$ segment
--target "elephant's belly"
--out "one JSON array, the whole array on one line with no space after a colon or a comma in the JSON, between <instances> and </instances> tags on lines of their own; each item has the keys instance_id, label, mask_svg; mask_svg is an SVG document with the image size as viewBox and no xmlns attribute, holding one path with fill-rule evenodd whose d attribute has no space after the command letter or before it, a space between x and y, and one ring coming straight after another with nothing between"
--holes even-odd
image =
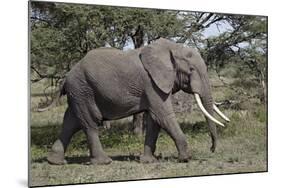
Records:
<instances>
[{"instance_id":1,"label":"elephant's belly","mask_svg":"<svg viewBox=\"0 0 281 188\"><path fill-rule=\"evenodd\" d=\"M112 120L122 118L144 110L145 105L144 102L144 91L145 85L144 83L143 72L134 70L135 71L130 71L130 65L129 68L123 70L122 74L115 70L108 71L103 67L99 69L100 72L91 73L87 75L89 84L93 89L95 97L95 101L104 119Z\"/></svg>"},{"instance_id":2,"label":"elephant's belly","mask_svg":"<svg viewBox=\"0 0 281 188\"><path fill-rule=\"evenodd\" d=\"M104 119L107 120L113 120L123 118L142 111L144 110L143 106L140 103L140 99L136 99L124 101L121 100L123 99L117 100L116 98L112 100L113 99L108 99L104 98L102 99L96 100L96 102L100 111L101 112Z\"/></svg>"}]
</instances>

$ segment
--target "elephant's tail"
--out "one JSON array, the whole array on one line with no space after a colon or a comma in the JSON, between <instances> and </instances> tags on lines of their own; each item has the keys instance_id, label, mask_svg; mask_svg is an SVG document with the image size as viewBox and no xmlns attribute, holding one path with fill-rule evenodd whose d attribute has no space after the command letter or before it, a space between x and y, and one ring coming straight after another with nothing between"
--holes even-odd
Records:
<instances>
[{"instance_id":1,"label":"elephant's tail","mask_svg":"<svg viewBox=\"0 0 281 188\"><path fill-rule=\"evenodd\" d=\"M52 104L50 104L46 107L42 108L38 108L37 111L38 112L43 112L53 107L57 103L61 96L65 95L66 94L65 85L65 80L63 80L61 85L60 85L59 89L56 93L56 95L53 99L51 103Z\"/></svg>"}]
</instances>

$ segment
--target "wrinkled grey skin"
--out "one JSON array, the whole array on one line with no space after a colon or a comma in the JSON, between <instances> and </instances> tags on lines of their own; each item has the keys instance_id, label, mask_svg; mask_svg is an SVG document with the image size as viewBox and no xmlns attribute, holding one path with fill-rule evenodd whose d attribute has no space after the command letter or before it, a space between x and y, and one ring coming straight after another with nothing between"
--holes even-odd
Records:
<instances>
[{"instance_id":1,"label":"wrinkled grey skin","mask_svg":"<svg viewBox=\"0 0 281 188\"><path fill-rule=\"evenodd\" d=\"M178 151L178 158L180 162L187 162L191 156L185 136L177 122L175 114L172 106L171 97L172 93L182 90L190 94L197 93L199 94L207 111L212 115L213 111L212 107L213 101L206 66L199 53L195 50L161 38L152 44L137 50L132 50L125 52L116 49L108 48L95 49L91 51L77 64L72 69L66 77L61 94L66 94L68 101L68 107L65 113L63 124L63 128L58 140L54 144L48 157L48 161L53 164L64 164L64 154L73 134L82 129L86 134L89 145L91 162L94 164L109 164L112 160L105 153L100 142L98 132L98 126L106 120L113 120L129 116L136 113L145 112L147 126L145 140L144 153L140 158L142 162L152 162L156 160L154 154L156 147L156 142L161 128L165 130L175 143ZM211 121L207 119L208 124L212 141L211 151L215 151L217 136L216 127Z\"/></svg>"}]
</instances>

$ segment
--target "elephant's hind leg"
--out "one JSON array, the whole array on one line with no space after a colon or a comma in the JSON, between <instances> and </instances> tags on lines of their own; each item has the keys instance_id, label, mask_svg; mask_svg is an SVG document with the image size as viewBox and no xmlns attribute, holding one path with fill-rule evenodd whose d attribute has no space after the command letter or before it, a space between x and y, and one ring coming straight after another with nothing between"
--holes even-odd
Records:
<instances>
[{"instance_id":1,"label":"elephant's hind leg","mask_svg":"<svg viewBox=\"0 0 281 188\"><path fill-rule=\"evenodd\" d=\"M82 103L79 101L75 103L71 102L70 101L70 105L75 109L75 114L77 115L80 122L87 137L90 152L91 162L93 164L108 164L112 162L112 159L108 157L104 151L99 138L98 131L98 125L102 123L102 116L99 109L93 100L89 101L82 101Z\"/></svg>"},{"instance_id":2,"label":"elephant's hind leg","mask_svg":"<svg viewBox=\"0 0 281 188\"><path fill-rule=\"evenodd\" d=\"M47 159L49 163L54 164L60 165L61 164L65 164L66 162L64 159L64 155L66 151L68 145L70 141L72 136L82 128L79 123L78 121L72 113L70 108L67 108L66 112L65 113L63 123L63 127L59 137L59 139L57 139L53 145L51 150L48 155Z\"/></svg>"},{"instance_id":3,"label":"elephant's hind leg","mask_svg":"<svg viewBox=\"0 0 281 188\"><path fill-rule=\"evenodd\" d=\"M89 146L90 151L91 163L94 164L108 164L112 162L112 159L107 156L102 147L102 145L99 138L98 133L98 129L96 128L91 127L87 127L85 130L85 134L86 133Z\"/></svg>"}]
</instances>

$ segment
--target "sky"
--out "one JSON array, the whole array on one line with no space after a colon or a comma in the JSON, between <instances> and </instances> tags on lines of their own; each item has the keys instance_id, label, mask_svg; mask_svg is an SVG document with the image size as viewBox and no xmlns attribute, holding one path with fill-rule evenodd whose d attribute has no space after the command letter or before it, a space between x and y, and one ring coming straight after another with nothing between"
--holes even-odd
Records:
<instances>
[{"instance_id":1,"label":"sky","mask_svg":"<svg viewBox=\"0 0 281 188\"><path fill-rule=\"evenodd\" d=\"M205 38L215 37L227 31L232 29L232 28L229 24L229 23L222 21L217 23L219 24L218 25L214 24L211 24L210 27L209 27L202 32L202 34L203 34Z\"/></svg>"},{"instance_id":2,"label":"sky","mask_svg":"<svg viewBox=\"0 0 281 188\"><path fill-rule=\"evenodd\" d=\"M227 31L232 29L232 27L226 22L220 21L222 22L217 22L219 23L218 25L214 24L212 24L202 32L202 33L205 39L206 38L215 37ZM134 49L134 45L130 37L123 49L125 51L129 50L130 49Z\"/></svg>"}]
</instances>

